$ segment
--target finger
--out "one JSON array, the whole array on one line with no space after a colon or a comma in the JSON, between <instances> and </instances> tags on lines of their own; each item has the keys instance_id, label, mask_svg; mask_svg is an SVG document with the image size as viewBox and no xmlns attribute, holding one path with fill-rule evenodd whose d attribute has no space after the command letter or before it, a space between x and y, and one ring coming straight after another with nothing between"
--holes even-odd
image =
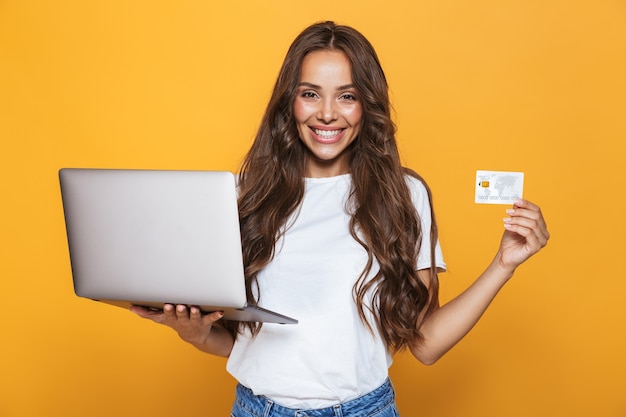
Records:
<instances>
[{"instance_id":1,"label":"finger","mask_svg":"<svg viewBox=\"0 0 626 417\"><path fill-rule=\"evenodd\" d=\"M151 320L157 323L162 323L166 320L163 311L141 306L132 305L130 311L145 319Z\"/></svg>"},{"instance_id":2,"label":"finger","mask_svg":"<svg viewBox=\"0 0 626 417\"><path fill-rule=\"evenodd\" d=\"M208 314L204 317L207 319L212 323L213 323L223 318L224 314L224 312L222 311L215 311L213 312Z\"/></svg>"},{"instance_id":3,"label":"finger","mask_svg":"<svg viewBox=\"0 0 626 417\"><path fill-rule=\"evenodd\" d=\"M518 218L525 217L536 221L538 234L547 240L550 235L547 229L547 225L540 208L536 205L526 200L517 200L513 208L506 211L509 216Z\"/></svg>"},{"instance_id":4,"label":"finger","mask_svg":"<svg viewBox=\"0 0 626 417\"><path fill-rule=\"evenodd\" d=\"M523 215L537 220L545 223L543 219L543 215L541 210L539 206L527 200L519 199L515 201L512 209L507 210L507 214L511 211L519 215Z\"/></svg>"},{"instance_id":5,"label":"finger","mask_svg":"<svg viewBox=\"0 0 626 417\"><path fill-rule=\"evenodd\" d=\"M504 219L505 223L504 224L505 229L509 231L517 234L525 239L527 247L531 249L533 252L538 250L547 244L548 237L544 233L535 220L532 219L519 217L520 218L512 218Z\"/></svg>"},{"instance_id":6,"label":"finger","mask_svg":"<svg viewBox=\"0 0 626 417\"><path fill-rule=\"evenodd\" d=\"M133 305L131 305L130 310L132 312L144 318L151 318L156 315L160 315L163 313L162 312L154 309L143 306Z\"/></svg>"},{"instance_id":7,"label":"finger","mask_svg":"<svg viewBox=\"0 0 626 417\"><path fill-rule=\"evenodd\" d=\"M208 313L203 313L198 306L190 306L190 319L195 320L201 320L205 324L211 324L221 319L224 315L224 311L215 311Z\"/></svg>"},{"instance_id":8,"label":"finger","mask_svg":"<svg viewBox=\"0 0 626 417\"><path fill-rule=\"evenodd\" d=\"M189 315L190 319L195 320L200 320L202 317L202 313L199 307L197 306L191 306L189 309Z\"/></svg>"},{"instance_id":9,"label":"finger","mask_svg":"<svg viewBox=\"0 0 626 417\"><path fill-rule=\"evenodd\" d=\"M187 306L182 304L178 304L176 307L175 312L176 310L176 317L179 319L184 319L189 318L189 314L188 311Z\"/></svg>"},{"instance_id":10,"label":"finger","mask_svg":"<svg viewBox=\"0 0 626 417\"><path fill-rule=\"evenodd\" d=\"M536 211L540 210L539 206L528 200L522 199L516 199L513 205L514 207L525 208Z\"/></svg>"},{"instance_id":11,"label":"finger","mask_svg":"<svg viewBox=\"0 0 626 417\"><path fill-rule=\"evenodd\" d=\"M503 219L504 223L510 225L516 225L526 227L530 229L540 229L541 227L539 223L539 220L529 216L527 216L517 210L513 214L513 210L506 210L510 217Z\"/></svg>"},{"instance_id":12,"label":"finger","mask_svg":"<svg viewBox=\"0 0 626 417\"><path fill-rule=\"evenodd\" d=\"M164 315L169 318L174 318L176 317L174 305L170 304L164 304L163 309Z\"/></svg>"},{"instance_id":13,"label":"finger","mask_svg":"<svg viewBox=\"0 0 626 417\"><path fill-rule=\"evenodd\" d=\"M543 218L540 210L538 208L537 210L529 208L513 207L515 208L510 208L506 210L507 214L512 217L527 218L532 219L538 222L538 223L543 220Z\"/></svg>"}]
</instances>

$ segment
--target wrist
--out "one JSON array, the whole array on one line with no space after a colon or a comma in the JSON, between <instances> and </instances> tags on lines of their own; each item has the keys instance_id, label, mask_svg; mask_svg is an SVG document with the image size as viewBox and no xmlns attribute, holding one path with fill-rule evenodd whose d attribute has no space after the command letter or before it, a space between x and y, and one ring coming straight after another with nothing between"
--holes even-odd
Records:
<instances>
[{"instance_id":1,"label":"wrist","mask_svg":"<svg viewBox=\"0 0 626 417\"><path fill-rule=\"evenodd\" d=\"M508 281L514 274L516 270L516 266L511 266L503 262L502 258L500 253L498 253L490 265L488 269L492 269L494 273L504 281Z\"/></svg>"}]
</instances>

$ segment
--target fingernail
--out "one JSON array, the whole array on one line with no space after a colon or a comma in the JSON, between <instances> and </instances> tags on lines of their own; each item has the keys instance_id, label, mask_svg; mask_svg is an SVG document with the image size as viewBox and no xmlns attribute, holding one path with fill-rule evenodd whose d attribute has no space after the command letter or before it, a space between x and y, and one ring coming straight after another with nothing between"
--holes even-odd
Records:
<instances>
[{"instance_id":1,"label":"fingernail","mask_svg":"<svg viewBox=\"0 0 626 417\"><path fill-rule=\"evenodd\" d=\"M506 212L507 214L511 215L515 213L515 210L513 209L507 209Z\"/></svg>"}]
</instances>

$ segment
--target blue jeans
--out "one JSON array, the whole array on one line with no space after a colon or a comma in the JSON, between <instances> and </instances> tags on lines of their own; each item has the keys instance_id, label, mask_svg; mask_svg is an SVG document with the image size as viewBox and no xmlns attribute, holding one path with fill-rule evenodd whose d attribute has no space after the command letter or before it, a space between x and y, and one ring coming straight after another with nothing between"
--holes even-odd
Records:
<instances>
[{"instance_id":1,"label":"blue jeans","mask_svg":"<svg viewBox=\"0 0 626 417\"><path fill-rule=\"evenodd\" d=\"M395 402L395 392L389 378L383 385L371 392L353 400L325 408L308 410L288 408L277 404L263 396L255 396L251 390L238 383L236 390L236 396L231 413L231 417L400 417Z\"/></svg>"}]
</instances>

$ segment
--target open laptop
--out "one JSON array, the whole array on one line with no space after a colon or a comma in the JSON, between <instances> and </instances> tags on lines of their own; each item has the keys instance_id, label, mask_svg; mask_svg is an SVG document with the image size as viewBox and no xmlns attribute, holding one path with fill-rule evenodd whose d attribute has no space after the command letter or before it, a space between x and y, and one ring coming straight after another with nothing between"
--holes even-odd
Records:
<instances>
[{"instance_id":1,"label":"open laptop","mask_svg":"<svg viewBox=\"0 0 626 417\"><path fill-rule=\"evenodd\" d=\"M232 173L221 171L182 171L62 168L59 174L75 293L79 296L123 307L134 305L161 308L165 303L195 305L206 312L222 310L226 319L234 320L294 324L297 320L247 303L242 256L235 178Z\"/></svg>"}]
</instances>

